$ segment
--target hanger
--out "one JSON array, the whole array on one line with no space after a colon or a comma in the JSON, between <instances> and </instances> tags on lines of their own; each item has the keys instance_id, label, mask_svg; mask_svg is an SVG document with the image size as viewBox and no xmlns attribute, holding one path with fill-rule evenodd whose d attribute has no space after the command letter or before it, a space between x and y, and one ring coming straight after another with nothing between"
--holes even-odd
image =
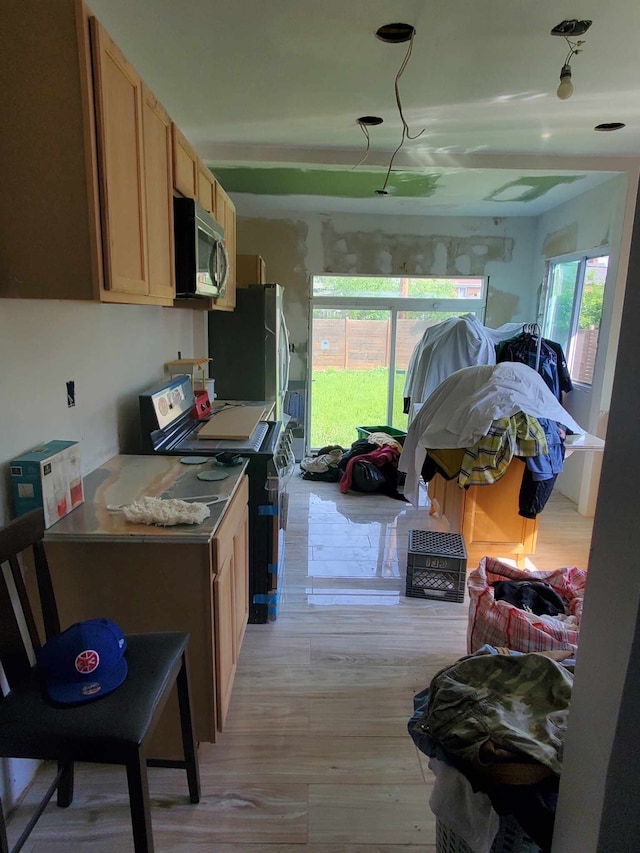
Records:
<instances>
[{"instance_id":1,"label":"hanger","mask_svg":"<svg viewBox=\"0 0 640 853\"><path fill-rule=\"evenodd\" d=\"M529 323L523 325L523 334L532 336L537 338L541 337L541 331L540 327L538 323Z\"/></svg>"}]
</instances>

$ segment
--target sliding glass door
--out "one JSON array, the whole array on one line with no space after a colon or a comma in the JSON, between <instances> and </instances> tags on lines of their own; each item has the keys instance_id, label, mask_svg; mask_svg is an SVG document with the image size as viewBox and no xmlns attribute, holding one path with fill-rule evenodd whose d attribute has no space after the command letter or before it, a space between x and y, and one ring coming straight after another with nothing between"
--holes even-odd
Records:
<instances>
[{"instance_id":1,"label":"sliding glass door","mask_svg":"<svg viewBox=\"0 0 640 853\"><path fill-rule=\"evenodd\" d=\"M407 368L414 348L427 328L449 317L468 312L483 318L486 295L485 279L422 279L316 276L314 282L310 331L308 445L313 450L335 444L348 448L358 437L357 426L389 426L406 431L408 419L403 410L403 393Z\"/></svg>"}]
</instances>

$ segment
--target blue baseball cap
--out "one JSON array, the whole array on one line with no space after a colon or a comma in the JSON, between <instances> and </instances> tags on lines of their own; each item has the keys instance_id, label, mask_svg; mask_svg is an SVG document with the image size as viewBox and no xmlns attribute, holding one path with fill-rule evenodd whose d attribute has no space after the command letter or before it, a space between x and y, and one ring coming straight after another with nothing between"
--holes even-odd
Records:
<instances>
[{"instance_id":1,"label":"blue baseball cap","mask_svg":"<svg viewBox=\"0 0 640 853\"><path fill-rule=\"evenodd\" d=\"M126 649L126 640L120 627L114 622L104 617L75 623L64 631L48 640L36 653L37 665L42 674L46 691L52 701L59 704L76 704L95 700L113 691L123 683L127 675L128 669L124 653Z\"/></svg>"}]
</instances>

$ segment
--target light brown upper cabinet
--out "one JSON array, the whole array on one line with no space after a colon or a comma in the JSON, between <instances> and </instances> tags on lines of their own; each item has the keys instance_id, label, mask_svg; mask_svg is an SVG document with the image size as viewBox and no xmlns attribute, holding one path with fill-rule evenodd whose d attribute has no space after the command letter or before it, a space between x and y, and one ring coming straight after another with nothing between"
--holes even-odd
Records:
<instances>
[{"instance_id":1,"label":"light brown upper cabinet","mask_svg":"<svg viewBox=\"0 0 640 853\"><path fill-rule=\"evenodd\" d=\"M267 283L266 270L266 265L264 259L259 255L236 254L236 284L237 288L245 288L252 284L263 284Z\"/></svg>"},{"instance_id":2,"label":"light brown upper cabinet","mask_svg":"<svg viewBox=\"0 0 640 853\"><path fill-rule=\"evenodd\" d=\"M0 296L92 300L127 303L173 305L171 163L168 153L168 117L151 95L143 95L144 88L138 74L99 25L90 23L90 13L81 0L61 0L44 4L36 0L9 0L3 7L4 42L0 57L1 90L0 105L4 117L0 155L0 178L4 196L12 202L0 207ZM25 62L25 57L37 57L38 62Z\"/></svg>"},{"instance_id":3,"label":"light brown upper cabinet","mask_svg":"<svg viewBox=\"0 0 640 853\"><path fill-rule=\"evenodd\" d=\"M148 254L149 294L173 300L175 293L172 164L171 123L169 116L150 90L143 84L143 126Z\"/></svg>"},{"instance_id":4,"label":"light brown upper cabinet","mask_svg":"<svg viewBox=\"0 0 640 853\"><path fill-rule=\"evenodd\" d=\"M103 242L105 262L105 288L113 294L140 294L147 300L171 305L175 292L173 281L173 231L170 118L97 19L91 16L90 25L94 73Z\"/></svg>"},{"instance_id":5,"label":"light brown upper cabinet","mask_svg":"<svg viewBox=\"0 0 640 853\"><path fill-rule=\"evenodd\" d=\"M171 127L173 148L173 184L175 189L185 197L198 199L198 157L185 136L173 122Z\"/></svg>"},{"instance_id":6,"label":"light brown upper cabinet","mask_svg":"<svg viewBox=\"0 0 640 853\"><path fill-rule=\"evenodd\" d=\"M216 199L216 182L214 177L203 161L198 160L198 193L197 197L201 206L215 217L217 212Z\"/></svg>"},{"instance_id":7,"label":"light brown upper cabinet","mask_svg":"<svg viewBox=\"0 0 640 853\"><path fill-rule=\"evenodd\" d=\"M172 127L174 179L174 189L182 195L194 199L208 212L215 216L216 208L216 198L215 179L205 163L200 159L183 133L174 123Z\"/></svg>"},{"instance_id":8,"label":"light brown upper cabinet","mask_svg":"<svg viewBox=\"0 0 640 853\"><path fill-rule=\"evenodd\" d=\"M96 86L95 97L98 132L98 147L103 237L105 252L105 286L113 292L146 294L148 290L146 219L143 133L142 124L142 81L133 68L94 17L90 21Z\"/></svg>"},{"instance_id":9,"label":"light brown upper cabinet","mask_svg":"<svg viewBox=\"0 0 640 853\"><path fill-rule=\"evenodd\" d=\"M213 310L225 310L230 311L235 309L236 301L236 213L235 206L230 198L221 185L216 181L215 187L216 191L216 218L224 230L229 266L229 272L224 296L214 301Z\"/></svg>"}]
</instances>

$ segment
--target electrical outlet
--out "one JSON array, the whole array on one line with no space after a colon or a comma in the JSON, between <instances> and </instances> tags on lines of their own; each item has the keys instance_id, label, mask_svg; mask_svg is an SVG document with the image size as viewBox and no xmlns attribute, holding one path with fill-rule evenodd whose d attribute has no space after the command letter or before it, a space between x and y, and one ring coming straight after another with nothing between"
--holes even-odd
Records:
<instances>
[{"instance_id":1,"label":"electrical outlet","mask_svg":"<svg viewBox=\"0 0 640 853\"><path fill-rule=\"evenodd\" d=\"M66 382L67 404L69 408L75 406L75 382L73 381Z\"/></svg>"}]
</instances>

